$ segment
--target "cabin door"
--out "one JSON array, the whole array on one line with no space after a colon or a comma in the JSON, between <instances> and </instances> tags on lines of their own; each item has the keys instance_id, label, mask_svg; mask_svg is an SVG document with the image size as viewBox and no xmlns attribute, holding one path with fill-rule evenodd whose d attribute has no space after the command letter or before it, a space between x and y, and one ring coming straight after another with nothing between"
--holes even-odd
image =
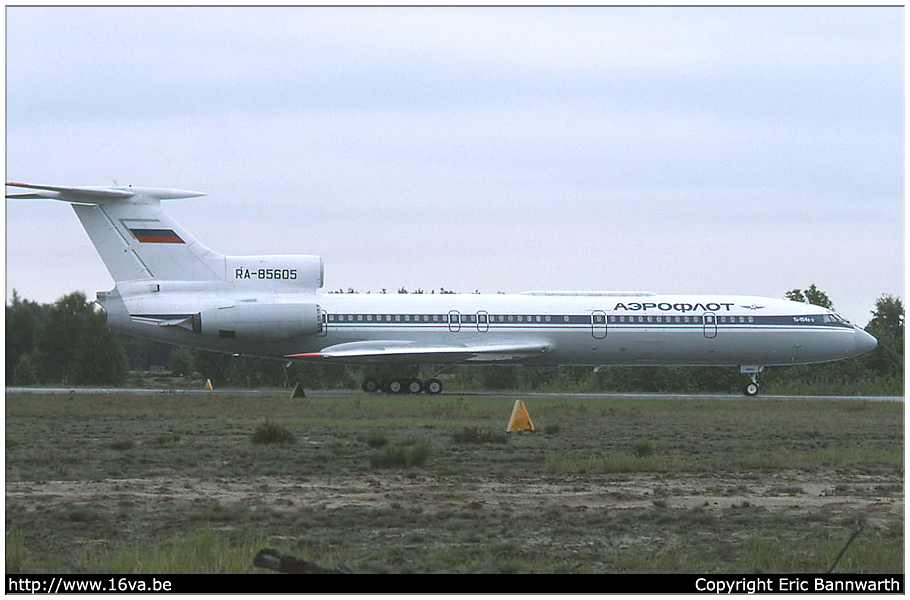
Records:
<instances>
[{"instance_id":1,"label":"cabin door","mask_svg":"<svg viewBox=\"0 0 910 600\"><path fill-rule=\"evenodd\" d=\"M488 331L489 327L489 322L490 318L488 313L485 311L479 311L476 315L476 324L478 332L484 332Z\"/></svg>"},{"instance_id":2,"label":"cabin door","mask_svg":"<svg viewBox=\"0 0 910 600\"><path fill-rule=\"evenodd\" d=\"M448 317L448 327L451 332L458 332L461 327L460 313L454 310L449 312Z\"/></svg>"},{"instance_id":3,"label":"cabin door","mask_svg":"<svg viewBox=\"0 0 910 600\"><path fill-rule=\"evenodd\" d=\"M717 318L714 312L705 312L703 319L703 329L705 338L714 339L717 335Z\"/></svg>"},{"instance_id":4,"label":"cabin door","mask_svg":"<svg viewBox=\"0 0 910 600\"><path fill-rule=\"evenodd\" d=\"M327 335L328 323L328 318L326 310L321 310L321 314L322 326L321 331L315 335L319 337Z\"/></svg>"},{"instance_id":5,"label":"cabin door","mask_svg":"<svg viewBox=\"0 0 910 600\"><path fill-rule=\"evenodd\" d=\"M605 312L601 310L596 310L592 312L591 319L592 336L596 339L604 339L607 335L607 318Z\"/></svg>"}]
</instances>

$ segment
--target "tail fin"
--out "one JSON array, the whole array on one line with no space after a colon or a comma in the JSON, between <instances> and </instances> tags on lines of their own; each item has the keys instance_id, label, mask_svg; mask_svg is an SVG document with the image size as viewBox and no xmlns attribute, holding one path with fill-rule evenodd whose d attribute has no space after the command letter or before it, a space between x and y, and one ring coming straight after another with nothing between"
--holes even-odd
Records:
<instances>
[{"instance_id":1,"label":"tail fin","mask_svg":"<svg viewBox=\"0 0 910 600\"><path fill-rule=\"evenodd\" d=\"M28 193L7 195L8 198L31 199L52 199L70 202L115 282L149 279L170 280L221 281L225 279L225 257L206 248L161 209L160 200L196 197L205 194L192 191L152 188L112 187L56 187L7 182L8 186L27 188L35 191Z\"/></svg>"}]
</instances>

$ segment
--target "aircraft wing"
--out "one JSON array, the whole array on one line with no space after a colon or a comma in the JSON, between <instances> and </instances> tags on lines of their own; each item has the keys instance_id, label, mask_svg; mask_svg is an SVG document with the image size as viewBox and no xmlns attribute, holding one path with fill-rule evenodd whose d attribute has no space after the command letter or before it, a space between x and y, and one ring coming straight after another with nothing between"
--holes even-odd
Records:
<instances>
[{"instance_id":1,"label":"aircraft wing","mask_svg":"<svg viewBox=\"0 0 910 600\"><path fill-rule=\"evenodd\" d=\"M292 359L315 360L320 359L356 363L414 363L435 364L469 362L504 362L517 361L545 354L551 349L550 343L529 341L489 344L463 345L424 345L409 341L386 340L344 343L324 348L317 352L299 353L285 356Z\"/></svg>"}]
</instances>

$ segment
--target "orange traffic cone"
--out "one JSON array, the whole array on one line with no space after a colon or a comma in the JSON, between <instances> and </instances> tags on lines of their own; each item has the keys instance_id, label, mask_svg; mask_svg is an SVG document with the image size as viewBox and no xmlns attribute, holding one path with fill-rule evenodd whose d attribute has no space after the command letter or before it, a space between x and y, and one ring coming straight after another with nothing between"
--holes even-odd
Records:
<instances>
[{"instance_id":1,"label":"orange traffic cone","mask_svg":"<svg viewBox=\"0 0 910 600\"><path fill-rule=\"evenodd\" d=\"M519 400L516 400L511 414L506 432L521 431L534 431L534 427L523 401Z\"/></svg>"}]
</instances>

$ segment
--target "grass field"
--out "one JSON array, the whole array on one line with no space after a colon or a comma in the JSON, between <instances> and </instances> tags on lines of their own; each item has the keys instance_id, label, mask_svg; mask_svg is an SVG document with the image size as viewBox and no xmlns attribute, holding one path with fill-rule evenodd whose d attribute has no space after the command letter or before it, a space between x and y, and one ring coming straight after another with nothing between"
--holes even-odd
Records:
<instances>
[{"instance_id":1,"label":"grass field","mask_svg":"<svg viewBox=\"0 0 910 600\"><path fill-rule=\"evenodd\" d=\"M330 567L341 562L360 573L488 572L687 573L824 572L859 524L864 528L837 565L836 573L903 573L904 560L904 407L902 402L734 399L691 400L534 397L525 400L537 432L503 433L516 396L391 396L356 394L290 399L286 391L270 395L6 395L6 569L8 573L206 573L263 572L251 565L256 551L267 547Z\"/></svg>"}]
</instances>

